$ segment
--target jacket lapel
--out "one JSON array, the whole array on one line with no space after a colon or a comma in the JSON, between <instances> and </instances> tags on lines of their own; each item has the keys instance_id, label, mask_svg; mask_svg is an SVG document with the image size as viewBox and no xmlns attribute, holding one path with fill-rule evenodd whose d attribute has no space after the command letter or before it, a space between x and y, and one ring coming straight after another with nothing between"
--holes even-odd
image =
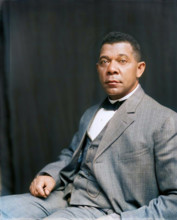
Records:
<instances>
[{"instance_id":1,"label":"jacket lapel","mask_svg":"<svg viewBox=\"0 0 177 220\"><path fill-rule=\"evenodd\" d=\"M88 114L87 114L85 119L84 120L85 123L82 125L82 129L80 129L82 133L80 133L81 139L81 140L76 150L73 155L73 158L78 158L80 153L81 153L82 146L84 141L87 130L90 126L94 118L96 113L98 110L100 106L100 104L94 106L93 107Z\"/></svg>"},{"instance_id":2,"label":"jacket lapel","mask_svg":"<svg viewBox=\"0 0 177 220\"><path fill-rule=\"evenodd\" d=\"M61 170L60 175L60 176L62 183L60 188L63 189L61 188L65 185L67 185L68 181L73 181L75 175L78 168L78 160L81 155L82 151L81 151L85 137L86 133L88 128L92 122L96 113L99 108L99 105L95 105L90 109L89 110L88 114L85 115L84 122L80 130L80 134L79 134L81 138L79 144L77 148L74 152L71 162L65 167Z\"/></svg>"},{"instance_id":3,"label":"jacket lapel","mask_svg":"<svg viewBox=\"0 0 177 220\"><path fill-rule=\"evenodd\" d=\"M139 87L139 89L127 100L121 105L113 117L110 121L108 125L102 140L99 146L94 160L96 160L112 143L121 136L122 133L134 122L135 118L136 109L141 101L145 93L141 87Z\"/></svg>"}]
</instances>

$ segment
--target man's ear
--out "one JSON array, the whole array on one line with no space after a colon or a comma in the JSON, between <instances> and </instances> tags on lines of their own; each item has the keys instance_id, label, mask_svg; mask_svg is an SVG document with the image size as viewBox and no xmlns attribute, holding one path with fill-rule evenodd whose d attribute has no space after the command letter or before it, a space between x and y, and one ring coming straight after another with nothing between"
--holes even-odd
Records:
<instances>
[{"instance_id":1,"label":"man's ear","mask_svg":"<svg viewBox=\"0 0 177 220\"><path fill-rule=\"evenodd\" d=\"M142 61L138 63L137 74L137 78L140 78L144 72L146 67L146 63L143 61Z\"/></svg>"}]
</instances>

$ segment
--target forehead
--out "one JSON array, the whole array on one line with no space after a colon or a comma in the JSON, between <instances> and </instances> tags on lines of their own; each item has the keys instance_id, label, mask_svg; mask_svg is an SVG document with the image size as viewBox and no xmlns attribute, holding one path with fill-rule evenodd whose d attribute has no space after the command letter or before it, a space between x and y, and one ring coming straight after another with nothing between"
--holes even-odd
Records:
<instances>
[{"instance_id":1,"label":"forehead","mask_svg":"<svg viewBox=\"0 0 177 220\"><path fill-rule=\"evenodd\" d=\"M101 48L100 53L100 57L103 56L117 56L121 54L121 55L132 56L133 54L133 49L130 43L126 42L120 42L116 43L107 44L109 43L102 44L104 45Z\"/></svg>"}]
</instances>

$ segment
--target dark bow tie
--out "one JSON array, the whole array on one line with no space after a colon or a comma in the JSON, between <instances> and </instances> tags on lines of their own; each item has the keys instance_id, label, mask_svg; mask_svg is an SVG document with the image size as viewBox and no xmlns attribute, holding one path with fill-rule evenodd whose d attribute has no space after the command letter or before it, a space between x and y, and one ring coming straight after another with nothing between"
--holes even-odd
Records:
<instances>
[{"instance_id":1,"label":"dark bow tie","mask_svg":"<svg viewBox=\"0 0 177 220\"><path fill-rule=\"evenodd\" d=\"M119 102L121 101L118 101L112 104L109 100L110 99L106 98L102 105L102 109L103 108L107 110L114 110L114 111L118 109L123 102L124 101Z\"/></svg>"}]
</instances>

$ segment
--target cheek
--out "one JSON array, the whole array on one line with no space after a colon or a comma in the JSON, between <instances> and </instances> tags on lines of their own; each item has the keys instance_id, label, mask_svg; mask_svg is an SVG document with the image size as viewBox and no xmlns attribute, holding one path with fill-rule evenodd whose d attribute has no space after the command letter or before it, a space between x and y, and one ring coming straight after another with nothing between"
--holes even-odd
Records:
<instances>
[{"instance_id":1,"label":"cheek","mask_svg":"<svg viewBox=\"0 0 177 220\"><path fill-rule=\"evenodd\" d=\"M99 69L98 74L100 81L103 81L105 77L104 71L100 70Z\"/></svg>"},{"instance_id":2,"label":"cheek","mask_svg":"<svg viewBox=\"0 0 177 220\"><path fill-rule=\"evenodd\" d=\"M123 79L124 77L125 82L130 83L132 83L136 81L137 79L136 72L131 70L129 70L125 73L127 74L123 74Z\"/></svg>"}]
</instances>

